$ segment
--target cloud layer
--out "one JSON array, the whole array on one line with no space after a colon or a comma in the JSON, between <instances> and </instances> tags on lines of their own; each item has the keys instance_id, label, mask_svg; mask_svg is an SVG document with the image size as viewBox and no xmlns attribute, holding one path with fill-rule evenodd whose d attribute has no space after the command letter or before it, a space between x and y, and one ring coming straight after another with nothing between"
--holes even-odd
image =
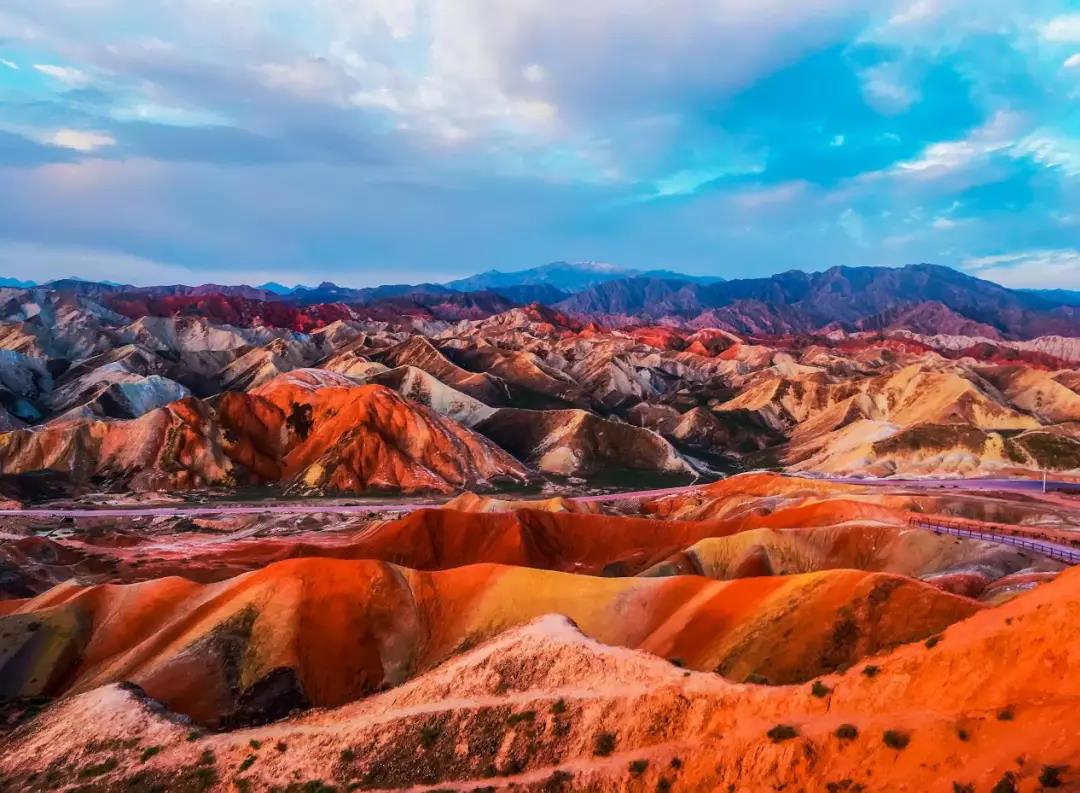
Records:
<instances>
[{"instance_id":1,"label":"cloud layer","mask_svg":"<svg viewBox=\"0 0 1080 793\"><path fill-rule=\"evenodd\" d=\"M11 199L0 217L0 245L8 275L30 275L14 254L22 251L37 273L148 281L168 272L173 280L334 280L351 284L441 278L496 266L505 269L561 258L599 259L731 276L845 264L946 263L1031 287L1043 271L1058 286L1080 287L1074 250L1080 229L1080 21L1067 0L896 0L673 1L603 0L572 4L516 0L314 0L300 5L289 0L179 0L151 10L135 0L8 0L0 11L0 177Z\"/></svg>"}]
</instances>

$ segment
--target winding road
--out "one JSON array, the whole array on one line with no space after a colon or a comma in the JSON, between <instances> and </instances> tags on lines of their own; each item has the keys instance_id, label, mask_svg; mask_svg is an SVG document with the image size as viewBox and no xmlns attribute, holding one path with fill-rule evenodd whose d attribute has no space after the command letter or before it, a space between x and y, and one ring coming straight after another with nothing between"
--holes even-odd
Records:
<instances>
[{"instance_id":1,"label":"winding road","mask_svg":"<svg viewBox=\"0 0 1080 793\"><path fill-rule=\"evenodd\" d=\"M41 508L0 509L0 517L67 518L86 517L161 517L268 514L359 514L389 512L402 512L441 507L441 502L405 502L340 504L295 502L288 503L229 504L196 506L182 504L152 507L138 506L125 507ZM699 489L700 484L660 489L571 497L573 501L602 502L655 498Z\"/></svg>"},{"instance_id":2,"label":"winding road","mask_svg":"<svg viewBox=\"0 0 1080 793\"><path fill-rule=\"evenodd\" d=\"M203 505L195 506L184 504L157 506L54 508L47 507L37 508L0 509L0 517L60 518L119 517L161 517L268 514L363 514L375 512L409 512L414 510L441 507L443 502L404 502L339 504L302 502L292 503L265 503ZM874 479L807 476L806 480L869 486L883 486L934 489L1011 491L1016 492L1041 492L1044 483L1040 480L1016 479ZM584 502L608 502L649 499L691 492L702 488L702 483L657 489L567 497L572 500ZM1075 489L1080 492L1080 483L1050 481L1046 483L1047 490Z\"/></svg>"},{"instance_id":3,"label":"winding road","mask_svg":"<svg viewBox=\"0 0 1080 793\"><path fill-rule=\"evenodd\" d=\"M1066 545L1035 538L1017 536L1000 532L980 531L929 519L911 519L909 525L938 533L945 533L957 537L974 539L1012 546L1035 552L1070 565L1080 564L1080 550Z\"/></svg>"}]
</instances>

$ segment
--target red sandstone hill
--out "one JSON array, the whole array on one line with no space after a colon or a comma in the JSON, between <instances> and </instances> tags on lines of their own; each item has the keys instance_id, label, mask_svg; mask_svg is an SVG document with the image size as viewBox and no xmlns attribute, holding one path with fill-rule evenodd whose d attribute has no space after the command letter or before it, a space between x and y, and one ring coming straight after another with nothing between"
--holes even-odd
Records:
<instances>
[{"instance_id":1,"label":"red sandstone hill","mask_svg":"<svg viewBox=\"0 0 1080 793\"><path fill-rule=\"evenodd\" d=\"M46 470L61 472L82 485L139 490L179 490L203 487L278 482L314 491L356 492L390 488L402 491L450 491L456 488L485 486L500 479L522 481L529 475L520 464L489 441L382 386L356 386L346 378L330 373L315 375L302 373L278 379L248 394L228 393L210 403L187 398L128 421L78 420L0 434L0 472L13 475Z\"/></svg>"},{"instance_id":2,"label":"red sandstone hill","mask_svg":"<svg viewBox=\"0 0 1080 793\"><path fill-rule=\"evenodd\" d=\"M5 658L0 693L19 696L86 691L109 682L132 681L172 707L209 723L233 723L280 716L293 707L339 705L404 680L501 631L547 613L565 613L587 633L606 643L643 648L696 669L713 670L740 681L753 673L775 682L799 682L854 662L881 649L925 637L979 610L979 604L902 577L851 571L718 582L696 577L607 579L485 564L426 574L377 562L306 559L283 562L221 583L201 585L173 577L134 585L81 588L69 582L29 601L7 601L0 604L0 658Z\"/></svg>"},{"instance_id":3,"label":"red sandstone hill","mask_svg":"<svg viewBox=\"0 0 1080 793\"><path fill-rule=\"evenodd\" d=\"M1079 753L1073 702L1080 694L1071 671L1080 663L1077 643L1062 641L1080 615L1080 576L1071 573L998 609L981 610L943 631L934 642L908 644L811 685L773 687L730 683L716 676L681 669L658 658L592 641L562 618L546 617L506 632L393 689L339 708L317 711L267 726L224 733L204 733L176 720L139 691L115 686L93 689L59 703L2 745L0 774L20 790L38 791L81 778L110 790L146 788L225 790L238 786L261 790L288 778L300 785L395 789L414 787L469 790L491 785L526 790L712 790L933 791L1074 789Z\"/></svg>"}]
</instances>

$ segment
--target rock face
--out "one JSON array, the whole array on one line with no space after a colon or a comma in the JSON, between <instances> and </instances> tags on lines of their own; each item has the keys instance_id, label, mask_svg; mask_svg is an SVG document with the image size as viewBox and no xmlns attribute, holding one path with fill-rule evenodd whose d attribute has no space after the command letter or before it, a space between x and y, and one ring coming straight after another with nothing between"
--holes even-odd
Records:
<instances>
[{"instance_id":1,"label":"rock face","mask_svg":"<svg viewBox=\"0 0 1080 793\"><path fill-rule=\"evenodd\" d=\"M470 372L455 365L449 360L426 339L421 336L414 336L400 345L392 348L381 355L381 361L389 366L412 366L426 372L452 388L468 395L489 406L505 405L506 399L505 385L497 379L488 375Z\"/></svg>"},{"instance_id":2,"label":"rock face","mask_svg":"<svg viewBox=\"0 0 1080 793\"><path fill-rule=\"evenodd\" d=\"M0 434L0 472L7 475L29 474L42 471L60 472L73 482L108 490L118 488L137 490L180 490L212 486L233 486L247 482L247 476L225 452L225 438L215 420L214 411L198 400L187 398L128 421L80 419L55 423L38 430L23 429Z\"/></svg>"},{"instance_id":3,"label":"rock face","mask_svg":"<svg viewBox=\"0 0 1080 793\"><path fill-rule=\"evenodd\" d=\"M404 492L439 491L487 486L498 480L524 481L529 474L515 460L486 440L383 387L359 386L344 376L301 370L246 394L226 393L212 404L187 398L128 421L77 420L55 423L37 431L21 430L0 434L0 473L23 474L45 470L61 472L76 482L112 489L173 490L278 482L317 492L361 492L371 489L397 489Z\"/></svg>"},{"instance_id":4,"label":"rock face","mask_svg":"<svg viewBox=\"0 0 1080 793\"><path fill-rule=\"evenodd\" d=\"M452 388L426 372L413 366L401 366L394 369L372 373L364 378L366 382L385 386L393 389L409 400L426 406L438 413L466 426L471 427L494 414L495 410L476 399Z\"/></svg>"},{"instance_id":5,"label":"rock face","mask_svg":"<svg viewBox=\"0 0 1080 793\"><path fill-rule=\"evenodd\" d=\"M476 429L530 465L544 472L568 476L590 475L601 471L642 470L693 477L694 471L666 441L656 434L644 429L603 419L582 410L534 411L504 408L476 425Z\"/></svg>"},{"instance_id":6,"label":"rock face","mask_svg":"<svg viewBox=\"0 0 1080 793\"><path fill-rule=\"evenodd\" d=\"M223 423L237 438L257 471L270 461L277 471L276 479L293 482L299 487L319 492L359 492L369 489L399 489L406 492L437 491L489 486L498 481L524 481L529 475L517 461L486 439L381 385L356 386L344 376L316 370L300 370L265 384L246 395L225 394L219 406Z\"/></svg>"}]
</instances>

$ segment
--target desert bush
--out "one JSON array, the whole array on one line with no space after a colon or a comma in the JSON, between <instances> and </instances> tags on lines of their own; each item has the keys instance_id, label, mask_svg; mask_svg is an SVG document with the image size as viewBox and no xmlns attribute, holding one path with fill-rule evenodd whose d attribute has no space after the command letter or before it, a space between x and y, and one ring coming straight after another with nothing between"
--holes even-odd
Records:
<instances>
[{"instance_id":1,"label":"desert bush","mask_svg":"<svg viewBox=\"0 0 1080 793\"><path fill-rule=\"evenodd\" d=\"M851 724L846 723L841 725L836 729L835 734L837 737L843 740L851 740L857 737L858 733L857 728Z\"/></svg>"},{"instance_id":2,"label":"desert bush","mask_svg":"<svg viewBox=\"0 0 1080 793\"><path fill-rule=\"evenodd\" d=\"M910 741L910 737L904 732L897 730L887 730L883 735L883 742L891 748L898 750L902 750L907 747Z\"/></svg>"},{"instance_id":3,"label":"desert bush","mask_svg":"<svg viewBox=\"0 0 1080 793\"><path fill-rule=\"evenodd\" d=\"M1043 766L1038 779L1040 785L1046 788L1053 788L1060 787L1062 783L1061 778L1062 767L1056 766Z\"/></svg>"},{"instance_id":4,"label":"desert bush","mask_svg":"<svg viewBox=\"0 0 1080 793\"><path fill-rule=\"evenodd\" d=\"M797 737L798 732L794 726L783 724L777 724L766 733L772 742L777 743Z\"/></svg>"},{"instance_id":5,"label":"desert bush","mask_svg":"<svg viewBox=\"0 0 1080 793\"><path fill-rule=\"evenodd\" d=\"M811 687L811 694L818 698L822 698L831 693L831 689L819 680L816 680Z\"/></svg>"},{"instance_id":6,"label":"desert bush","mask_svg":"<svg viewBox=\"0 0 1080 793\"><path fill-rule=\"evenodd\" d=\"M614 751L616 744L616 736L612 733L608 732L604 732L597 735L594 744L594 754L600 756L608 756Z\"/></svg>"}]
</instances>

